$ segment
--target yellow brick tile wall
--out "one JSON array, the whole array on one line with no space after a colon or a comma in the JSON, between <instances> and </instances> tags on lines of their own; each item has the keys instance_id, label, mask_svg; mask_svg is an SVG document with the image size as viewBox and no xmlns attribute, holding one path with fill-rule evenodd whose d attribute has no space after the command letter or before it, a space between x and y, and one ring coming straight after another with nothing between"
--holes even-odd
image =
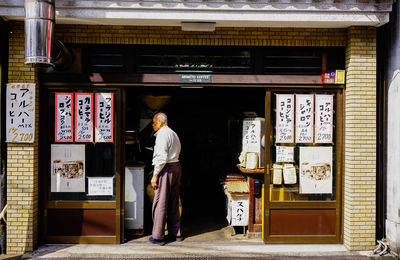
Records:
<instances>
[{"instance_id":1,"label":"yellow brick tile wall","mask_svg":"<svg viewBox=\"0 0 400 260\"><path fill-rule=\"evenodd\" d=\"M36 247L38 231L38 151L38 131L39 127L38 118L38 105L39 89L36 85L36 103L35 142L32 144L7 144L7 203L8 207L7 214L7 254L20 254L27 251L31 251ZM19 24L13 27L9 40L9 70L8 72L9 82L22 82L37 83L37 69L32 65L24 65L24 28Z\"/></svg>"},{"instance_id":2,"label":"yellow brick tile wall","mask_svg":"<svg viewBox=\"0 0 400 260\"><path fill-rule=\"evenodd\" d=\"M330 47L347 46L346 61L347 79L345 107L346 111L345 126L345 149L344 242L349 249L369 250L374 244L375 216L375 131L376 127L375 114L376 61L375 50L375 30L370 28L330 29L296 28L217 28L215 32L182 32L179 27L110 26L90 25L56 25L56 38L66 43L103 44L195 45L258 46L291 46ZM10 219L7 235L7 249L9 254L18 253L32 250L37 242L37 228L38 214L37 210L38 192L38 147L37 143L38 123L36 123L36 142L32 145L8 145L8 185L7 189ZM12 22L13 33L10 38L9 81L16 81L22 70L28 82L37 82L37 68L24 65L24 41L23 22ZM22 159L29 160L29 163L21 163L20 153L26 153ZM39 97L39 86L35 96ZM22 195L28 199L21 200Z\"/></svg>"},{"instance_id":3,"label":"yellow brick tile wall","mask_svg":"<svg viewBox=\"0 0 400 260\"><path fill-rule=\"evenodd\" d=\"M346 247L352 250L365 250L374 249L375 245L376 207L376 118L376 28L352 27L348 29L348 44L346 50L346 80L345 103L345 151L344 216L344 243Z\"/></svg>"}]
</instances>

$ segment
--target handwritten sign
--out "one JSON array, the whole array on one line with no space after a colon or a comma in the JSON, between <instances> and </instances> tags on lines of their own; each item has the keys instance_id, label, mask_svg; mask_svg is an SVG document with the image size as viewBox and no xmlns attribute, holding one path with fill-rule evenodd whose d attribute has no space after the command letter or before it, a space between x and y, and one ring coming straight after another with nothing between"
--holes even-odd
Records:
<instances>
[{"instance_id":1,"label":"handwritten sign","mask_svg":"<svg viewBox=\"0 0 400 260\"><path fill-rule=\"evenodd\" d=\"M333 131L333 95L316 95L316 114L315 143L332 143Z\"/></svg>"},{"instance_id":2,"label":"handwritten sign","mask_svg":"<svg viewBox=\"0 0 400 260\"><path fill-rule=\"evenodd\" d=\"M313 125L314 117L313 119L314 111L314 95L296 95L296 143L313 143Z\"/></svg>"},{"instance_id":3,"label":"handwritten sign","mask_svg":"<svg viewBox=\"0 0 400 260\"><path fill-rule=\"evenodd\" d=\"M294 162L294 147L292 146L276 146L276 162Z\"/></svg>"},{"instance_id":4,"label":"handwritten sign","mask_svg":"<svg viewBox=\"0 0 400 260\"><path fill-rule=\"evenodd\" d=\"M105 195L112 196L113 194L113 177L88 177L88 195L92 196Z\"/></svg>"},{"instance_id":5,"label":"handwritten sign","mask_svg":"<svg viewBox=\"0 0 400 260\"><path fill-rule=\"evenodd\" d=\"M75 142L93 142L93 122L92 118L93 114L93 93L75 93L75 105L76 109L75 114Z\"/></svg>"},{"instance_id":6,"label":"handwritten sign","mask_svg":"<svg viewBox=\"0 0 400 260\"><path fill-rule=\"evenodd\" d=\"M280 94L276 96L276 143L293 143L294 135L294 95Z\"/></svg>"},{"instance_id":7,"label":"handwritten sign","mask_svg":"<svg viewBox=\"0 0 400 260\"><path fill-rule=\"evenodd\" d=\"M23 143L34 143L35 123L35 83L11 83L7 84L6 103L6 142Z\"/></svg>"},{"instance_id":8,"label":"handwritten sign","mask_svg":"<svg viewBox=\"0 0 400 260\"><path fill-rule=\"evenodd\" d=\"M232 217L232 226L247 226L248 224L249 201L248 199L240 199L238 200L232 199L232 213L231 211Z\"/></svg>"},{"instance_id":9,"label":"handwritten sign","mask_svg":"<svg viewBox=\"0 0 400 260\"><path fill-rule=\"evenodd\" d=\"M256 120L256 118L247 118L243 120L243 130L242 149L247 152L260 152L261 142L261 122L260 120Z\"/></svg>"},{"instance_id":10,"label":"handwritten sign","mask_svg":"<svg viewBox=\"0 0 400 260\"><path fill-rule=\"evenodd\" d=\"M73 93L55 93L55 125L56 123L55 130L55 142L73 142Z\"/></svg>"},{"instance_id":11,"label":"handwritten sign","mask_svg":"<svg viewBox=\"0 0 400 260\"><path fill-rule=\"evenodd\" d=\"M95 136L96 142L113 142L114 137L113 134L113 128L114 124L113 119L113 113L114 93L96 93L96 108L95 131Z\"/></svg>"}]
</instances>

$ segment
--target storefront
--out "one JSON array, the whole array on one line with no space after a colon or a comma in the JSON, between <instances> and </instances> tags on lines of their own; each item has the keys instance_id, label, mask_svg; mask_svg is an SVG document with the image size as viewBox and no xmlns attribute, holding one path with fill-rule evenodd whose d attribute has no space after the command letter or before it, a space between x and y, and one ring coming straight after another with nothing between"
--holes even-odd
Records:
<instances>
[{"instance_id":1,"label":"storefront","mask_svg":"<svg viewBox=\"0 0 400 260\"><path fill-rule=\"evenodd\" d=\"M150 171L151 135L148 124L156 111L161 110L167 113L171 127L176 130L182 141L181 161L184 173L181 192L183 220L189 225L225 221L226 198L221 184L228 174L241 174L238 167L242 144L243 120L251 116L265 119L264 170L249 186L253 193L250 203L248 231L263 234L264 243L343 243L350 248L369 248L374 245L374 204L375 192L373 188L374 150L373 134L377 125L372 114L375 102L375 28L355 27L344 29L224 28L212 33L179 32L180 28L122 27L108 26L110 37L102 37L104 28L96 26L61 25L56 28L57 35L70 54L54 68L32 69L32 80L38 84L40 110L37 115L40 122L37 160L37 194L38 209L31 217L39 222L28 225L36 242L45 243L122 243L127 234L124 219L127 210L125 200L126 166L143 166L144 184ZM346 70L346 85L321 80L323 71ZM21 23L14 23L14 35L20 35ZM9 145L9 152L18 149L19 145ZM8 250L19 248L10 241ZM144 212L144 227L150 221ZM16 37L10 45L20 45ZM360 152L364 159L354 158ZM9 197L14 198L10 185ZM9 239L14 237L11 229Z\"/></svg>"}]
</instances>

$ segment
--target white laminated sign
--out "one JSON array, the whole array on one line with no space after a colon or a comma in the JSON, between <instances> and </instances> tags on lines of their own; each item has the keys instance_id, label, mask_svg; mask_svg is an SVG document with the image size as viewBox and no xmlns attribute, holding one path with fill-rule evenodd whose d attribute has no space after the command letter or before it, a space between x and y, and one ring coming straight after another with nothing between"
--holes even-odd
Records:
<instances>
[{"instance_id":1,"label":"white laminated sign","mask_svg":"<svg viewBox=\"0 0 400 260\"><path fill-rule=\"evenodd\" d=\"M276 97L276 143L293 143L294 137L294 95L281 94L277 94Z\"/></svg>"},{"instance_id":2,"label":"white laminated sign","mask_svg":"<svg viewBox=\"0 0 400 260\"><path fill-rule=\"evenodd\" d=\"M55 125L56 123L55 130L55 142L73 142L73 93L55 93Z\"/></svg>"},{"instance_id":3,"label":"white laminated sign","mask_svg":"<svg viewBox=\"0 0 400 260\"><path fill-rule=\"evenodd\" d=\"M93 140L93 95L92 93L75 93L75 108L76 106L75 115L75 142L92 142Z\"/></svg>"},{"instance_id":4,"label":"white laminated sign","mask_svg":"<svg viewBox=\"0 0 400 260\"><path fill-rule=\"evenodd\" d=\"M314 99L314 95L296 95L296 143L313 143L313 133Z\"/></svg>"},{"instance_id":5,"label":"white laminated sign","mask_svg":"<svg viewBox=\"0 0 400 260\"><path fill-rule=\"evenodd\" d=\"M95 138L96 142L113 142L114 140L113 130L114 126L113 118L114 110L113 104L114 104L114 93L95 93L96 101L96 107L95 130Z\"/></svg>"},{"instance_id":6,"label":"white laminated sign","mask_svg":"<svg viewBox=\"0 0 400 260\"><path fill-rule=\"evenodd\" d=\"M21 143L34 143L35 123L35 83L11 83L7 84L6 103L6 142Z\"/></svg>"},{"instance_id":7,"label":"white laminated sign","mask_svg":"<svg viewBox=\"0 0 400 260\"><path fill-rule=\"evenodd\" d=\"M315 95L316 103L316 117L315 122L316 120L315 137L315 143L332 143L333 131L333 95Z\"/></svg>"}]
</instances>

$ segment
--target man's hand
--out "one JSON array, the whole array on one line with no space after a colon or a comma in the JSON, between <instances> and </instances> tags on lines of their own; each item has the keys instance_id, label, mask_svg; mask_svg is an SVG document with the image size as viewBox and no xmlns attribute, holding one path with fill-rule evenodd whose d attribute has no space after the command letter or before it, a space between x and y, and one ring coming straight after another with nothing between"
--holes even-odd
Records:
<instances>
[{"instance_id":1,"label":"man's hand","mask_svg":"<svg viewBox=\"0 0 400 260\"><path fill-rule=\"evenodd\" d=\"M158 184L157 183L158 179L158 175L153 175L152 179L151 180L151 184L154 189L158 188Z\"/></svg>"}]
</instances>

